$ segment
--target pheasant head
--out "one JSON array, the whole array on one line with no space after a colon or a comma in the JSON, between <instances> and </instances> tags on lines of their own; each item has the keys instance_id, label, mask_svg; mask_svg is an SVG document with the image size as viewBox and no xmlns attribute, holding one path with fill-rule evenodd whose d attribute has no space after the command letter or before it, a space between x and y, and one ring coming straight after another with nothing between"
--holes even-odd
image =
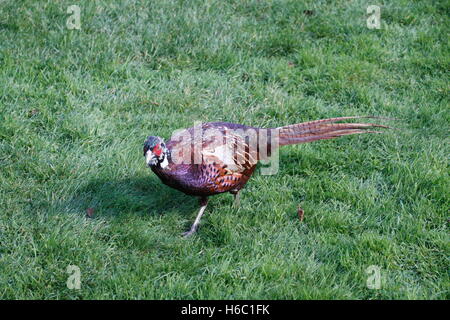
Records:
<instances>
[{"instance_id":1,"label":"pheasant head","mask_svg":"<svg viewBox=\"0 0 450 320\"><path fill-rule=\"evenodd\" d=\"M155 136L149 136L145 142L143 150L147 165L150 167L160 167L164 169L169 163L168 157L169 155L169 151L166 146L163 139L159 137Z\"/></svg>"}]
</instances>

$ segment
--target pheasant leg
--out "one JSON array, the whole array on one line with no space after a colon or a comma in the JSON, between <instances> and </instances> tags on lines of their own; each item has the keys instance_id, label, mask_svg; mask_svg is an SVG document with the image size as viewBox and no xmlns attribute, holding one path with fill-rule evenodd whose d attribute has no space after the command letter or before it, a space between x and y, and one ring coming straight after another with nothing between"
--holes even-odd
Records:
<instances>
[{"instance_id":1,"label":"pheasant leg","mask_svg":"<svg viewBox=\"0 0 450 320\"><path fill-rule=\"evenodd\" d=\"M200 201L201 208L194 222L189 231L185 232L182 234L184 237L188 237L192 235L197 231L200 221L201 218L207 206L207 198L201 198Z\"/></svg>"},{"instance_id":2,"label":"pheasant leg","mask_svg":"<svg viewBox=\"0 0 450 320\"><path fill-rule=\"evenodd\" d=\"M240 206L240 191L239 191L235 193L234 194L234 206L235 208L239 208Z\"/></svg>"}]
</instances>

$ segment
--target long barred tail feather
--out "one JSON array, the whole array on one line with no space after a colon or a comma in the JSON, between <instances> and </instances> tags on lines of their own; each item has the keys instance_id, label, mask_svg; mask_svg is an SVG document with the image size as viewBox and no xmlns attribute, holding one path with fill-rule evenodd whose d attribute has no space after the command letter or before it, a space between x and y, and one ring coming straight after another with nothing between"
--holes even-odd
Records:
<instances>
[{"instance_id":1,"label":"long barred tail feather","mask_svg":"<svg viewBox=\"0 0 450 320\"><path fill-rule=\"evenodd\" d=\"M330 139L346 135L365 133L382 133L382 131L372 130L375 128L391 128L384 125L369 123L337 123L340 121L352 119L368 118L373 119L386 119L393 120L389 118L366 116L353 116L349 117L341 117L312 121L280 127L277 128L279 136L279 146L285 145L305 143L315 141L317 140Z\"/></svg>"}]
</instances>

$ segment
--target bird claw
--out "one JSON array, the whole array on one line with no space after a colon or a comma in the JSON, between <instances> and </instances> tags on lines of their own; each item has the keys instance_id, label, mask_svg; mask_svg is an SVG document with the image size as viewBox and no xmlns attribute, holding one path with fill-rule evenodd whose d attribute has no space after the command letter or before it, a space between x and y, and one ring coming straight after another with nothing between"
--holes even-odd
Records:
<instances>
[{"instance_id":1,"label":"bird claw","mask_svg":"<svg viewBox=\"0 0 450 320\"><path fill-rule=\"evenodd\" d=\"M197 230L192 230L192 229L186 232L182 233L182 236L186 238L192 236L196 231Z\"/></svg>"}]
</instances>

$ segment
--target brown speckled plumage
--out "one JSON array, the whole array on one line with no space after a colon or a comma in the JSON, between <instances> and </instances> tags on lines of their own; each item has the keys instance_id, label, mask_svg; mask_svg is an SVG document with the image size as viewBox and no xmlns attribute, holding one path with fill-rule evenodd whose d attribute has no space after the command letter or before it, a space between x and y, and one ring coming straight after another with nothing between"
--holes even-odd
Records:
<instances>
[{"instance_id":1,"label":"brown speckled plumage","mask_svg":"<svg viewBox=\"0 0 450 320\"><path fill-rule=\"evenodd\" d=\"M247 182L253 173L259 160L266 159L274 152L277 146L303 143L325 139L331 139L339 136L369 132L378 132L370 129L377 128L387 128L387 126L369 123L336 123L340 121L358 118L373 118L371 117L344 117L312 121L270 129L265 129L224 122L215 122L203 123L173 135L165 144L162 139L157 137L149 137L144 146L144 154L151 169L165 184L189 195L200 197L202 206L196 221L189 232L184 235L190 235L195 232L206 205L208 196L226 192L237 195ZM262 134L267 135L269 139L262 146L259 139ZM245 132L255 132L256 141L242 133ZM271 142L273 137L277 137L277 144L272 146ZM201 133L200 138L196 139L197 132ZM173 161L176 159L184 159L185 161ZM218 131L220 139L215 138ZM256 145L252 142L257 141Z\"/></svg>"}]
</instances>

